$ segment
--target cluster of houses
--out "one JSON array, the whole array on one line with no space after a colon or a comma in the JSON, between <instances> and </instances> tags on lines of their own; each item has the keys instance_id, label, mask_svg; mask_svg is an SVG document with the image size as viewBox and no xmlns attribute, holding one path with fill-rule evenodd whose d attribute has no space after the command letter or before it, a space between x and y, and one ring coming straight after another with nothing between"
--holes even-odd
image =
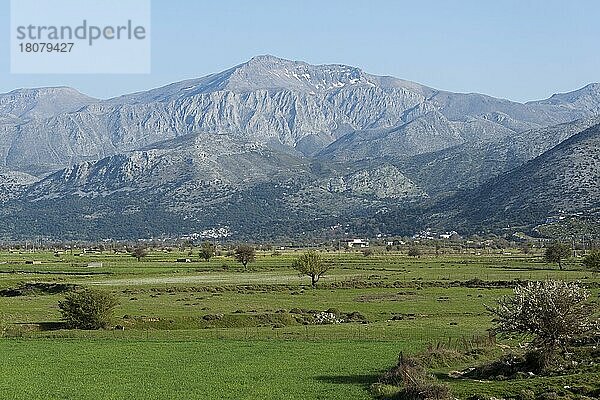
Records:
<instances>
[{"instance_id":1,"label":"cluster of houses","mask_svg":"<svg viewBox=\"0 0 600 400\"><path fill-rule=\"evenodd\" d=\"M414 241L418 242L418 240L458 240L462 237L455 231L442 232L440 233L429 230L425 230L415 234L411 237ZM345 247L350 248L367 248L370 244L369 239L357 238L353 238L351 239L347 239L344 241ZM387 246L400 245L405 245L407 242L400 240L389 240L385 242Z\"/></svg>"},{"instance_id":2,"label":"cluster of houses","mask_svg":"<svg viewBox=\"0 0 600 400\"><path fill-rule=\"evenodd\" d=\"M412 237L413 240L437 240L441 239L444 240L451 240L455 239L457 240L461 238L459 234L455 231L448 231L440 233L432 231L428 229L414 234Z\"/></svg>"}]
</instances>

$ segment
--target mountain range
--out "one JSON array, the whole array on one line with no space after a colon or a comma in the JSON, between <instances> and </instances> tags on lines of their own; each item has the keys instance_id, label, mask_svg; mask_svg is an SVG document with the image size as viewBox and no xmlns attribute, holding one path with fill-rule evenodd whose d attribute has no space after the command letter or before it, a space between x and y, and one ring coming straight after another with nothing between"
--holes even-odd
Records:
<instances>
[{"instance_id":1,"label":"mountain range","mask_svg":"<svg viewBox=\"0 0 600 400\"><path fill-rule=\"evenodd\" d=\"M396 78L370 75L357 68L343 65L315 65L268 56L259 56L223 72L107 100L94 99L67 87L16 90L0 96L0 198L2 202L0 236L8 240L38 237L57 239L145 238L219 235L234 240L269 240L287 238L311 238L362 233L404 234L429 226L466 233L515 227L530 231L556 213L599 216L598 134L600 123L600 84L590 84L579 90L524 104L479 94L450 93Z\"/></svg>"}]
</instances>

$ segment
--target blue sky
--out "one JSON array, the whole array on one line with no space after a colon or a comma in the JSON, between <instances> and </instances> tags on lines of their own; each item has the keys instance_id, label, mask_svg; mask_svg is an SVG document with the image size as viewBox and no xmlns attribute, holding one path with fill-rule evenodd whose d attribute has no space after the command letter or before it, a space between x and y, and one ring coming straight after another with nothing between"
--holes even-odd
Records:
<instances>
[{"instance_id":1,"label":"blue sky","mask_svg":"<svg viewBox=\"0 0 600 400\"><path fill-rule=\"evenodd\" d=\"M257 0L253 1L231 0L208 1L152 0L152 73L143 75L27 75L10 74L9 47L10 29L9 0L0 0L0 92L26 87L68 85L92 96L104 98L160 86L174 81L202 76L228 68L259 54L267 54L314 63L341 63L357 66L370 73L393 76L456 92L478 92L519 101L547 98L553 93L574 90L588 83L600 81L600 2L596 0L523 0L467 1L437 0L405 1L305 0L289 1Z\"/></svg>"}]
</instances>

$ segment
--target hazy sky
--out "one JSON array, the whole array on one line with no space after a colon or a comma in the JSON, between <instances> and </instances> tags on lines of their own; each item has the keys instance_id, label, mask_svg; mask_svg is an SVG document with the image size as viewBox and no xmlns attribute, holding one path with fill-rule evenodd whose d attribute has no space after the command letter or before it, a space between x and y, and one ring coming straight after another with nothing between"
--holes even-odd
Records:
<instances>
[{"instance_id":1,"label":"hazy sky","mask_svg":"<svg viewBox=\"0 0 600 400\"><path fill-rule=\"evenodd\" d=\"M478 92L519 101L545 98L556 92L570 91L600 80L600 0L475 0L471 1L433 0L406 1L300 0L217 0L153 0L152 5L152 73L145 75L11 75L9 59L9 0L0 0L0 93L20 87L68 85L92 96L105 98L159 86L175 81L207 75L243 62L257 54L266 54L313 63L342 63L359 67L369 73L394 76L441 89L460 92Z\"/></svg>"}]
</instances>

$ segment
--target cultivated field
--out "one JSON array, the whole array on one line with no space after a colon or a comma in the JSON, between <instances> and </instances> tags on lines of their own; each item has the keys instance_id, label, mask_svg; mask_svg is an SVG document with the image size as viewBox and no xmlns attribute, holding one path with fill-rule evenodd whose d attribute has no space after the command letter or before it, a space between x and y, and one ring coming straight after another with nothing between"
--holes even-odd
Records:
<instances>
[{"instance_id":1,"label":"cultivated field","mask_svg":"<svg viewBox=\"0 0 600 400\"><path fill-rule=\"evenodd\" d=\"M299 251L259 252L246 273L232 257L217 256L205 263L187 251L153 252L138 262L127 253L66 253L13 251L0 254L0 324L4 338L0 339L0 399L125 399L210 398L371 399L369 388L384 370L395 364L399 352L417 352L432 344L468 347L470 341L487 336L492 323L484 305L493 305L497 298L510 292L515 280L541 280L551 278L581 282L592 290L592 301L598 304L600 276L583 269L578 260L570 260L563 271L544 262L539 254L522 254L517 250L476 254L425 255L415 259L399 252L378 251L368 257L359 252L328 252L324 256L336 266L320 281L317 289L310 288L309 278L299 276L290 266ZM115 312L114 325L125 330L78 331L62 329L58 304L70 285L101 288L116 295L120 303ZM496 382L446 379L457 397L466 398L473 394L505 395L516 394L523 388L583 384L593 385L600 381L600 370L578 375ZM316 325L314 316L327 311L348 322ZM439 376L466 365L439 365ZM516 345L506 340L501 347ZM175 262L188 257L193 262Z\"/></svg>"}]
</instances>

